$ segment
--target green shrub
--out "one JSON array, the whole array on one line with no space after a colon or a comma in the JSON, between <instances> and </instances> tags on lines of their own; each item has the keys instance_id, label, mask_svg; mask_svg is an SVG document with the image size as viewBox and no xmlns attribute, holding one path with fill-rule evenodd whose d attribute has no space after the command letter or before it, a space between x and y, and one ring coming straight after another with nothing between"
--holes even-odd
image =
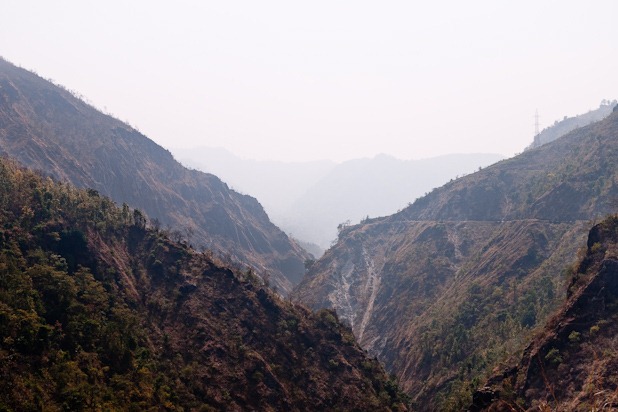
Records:
<instances>
[{"instance_id":1,"label":"green shrub","mask_svg":"<svg viewBox=\"0 0 618 412\"><path fill-rule=\"evenodd\" d=\"M554 348L553 348L545 355L545 360L553 364L560 364L563 360L561 355L560 354L558 349Z\"/></svg>"},{"instance_id":2,"label":"green shrub","mask_svg":"<svg viewBox=\"0 0 618 412\"><path fill-rule=\"evenodd\" d=\"M596 253L600 251L602 247L601 243L597 242L591 246L590 252L592 253Z\"/></svg>"}]
</instances>

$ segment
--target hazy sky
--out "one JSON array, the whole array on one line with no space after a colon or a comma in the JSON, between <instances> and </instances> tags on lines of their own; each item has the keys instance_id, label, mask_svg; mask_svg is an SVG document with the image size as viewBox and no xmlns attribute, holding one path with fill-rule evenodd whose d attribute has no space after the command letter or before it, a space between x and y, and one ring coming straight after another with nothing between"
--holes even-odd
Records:
<instances>
[{"instance_id":1,"label":"hazy sky","mask_svg":"<svg viewBox=\"0 0 618 412\"><path fill-rule=\"evenodd\" d=\"M618 99L618 1L357 1L124 1L2 0L0 19L0 56L84 95L95 105L130 123L164 147L223 146L244 157L281 160L344 159L388 153L400 158L420 158L455 152L494 152L510 155L523 149L533 138L535 108L539 110L541 126L597 107L602 99Z\"/></svg>"}]
</instances>

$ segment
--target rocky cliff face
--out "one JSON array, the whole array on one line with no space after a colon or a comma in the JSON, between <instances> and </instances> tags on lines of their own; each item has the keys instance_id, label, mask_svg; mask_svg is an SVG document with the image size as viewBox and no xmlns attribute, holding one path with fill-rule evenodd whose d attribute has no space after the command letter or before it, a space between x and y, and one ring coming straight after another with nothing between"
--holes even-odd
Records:
<instances>
[{"instance_id":1,"label":"rocky cliff face","mask_svg":"<svg viewBox=\"0 0 618 412\"><path fill-rule=\"evenodd\" d=\"M203 246L255 268L259 274L268 274L272 283L285 295L304 275L304 261L309 255L270 221L260 204L253 198L236 193L215 176L186 169L173 159L171 154L126 124L101 113L64 90L31 73L0 60L0 152L17 160L25 166L43 171L63 181L94 189L118 202L142 209L151 218L156 218L164 225L169 225L178 237L183 237L197 246Z\"/></svg>"},{"instance_id":2,"label":"rocky cliff face","mask_svg":"<svg viewBox=\"0 0 618 412\"><path fill-rule=\"evenodd\" d=\"M575 131L563 138L450 183L430 193L399 213L342 230L337 244L316 263L294 294L295 298L315 308L333 307L352 327L361 344L386 364L416 400L418 409L456 409L464 406L472 388L499 361L522 346L529 330L544 320L563 299L562 271L584 239L589 221L610 211L612 201L618 194L616 167L618 160L618 114L614 113L604 121Z\"/></svg>"},{"instance_id":3,"label":"rocky cliff face","mask_svg":"<svg viewBox=\"0 0 618 412\"><path fill-rule=\"evenodd\" d=\"M546 327L531 340L518 363L489 379L486 386L475 393L470 411L548 410L582 411L599 410L614 410L618 405L615 377L618 370L618 349L615 338L618 331L618 219L613 216L593 227L589 232L585 255L569 269L572 274L566 302L551 318Z\"/></svg>"}]
</instances>

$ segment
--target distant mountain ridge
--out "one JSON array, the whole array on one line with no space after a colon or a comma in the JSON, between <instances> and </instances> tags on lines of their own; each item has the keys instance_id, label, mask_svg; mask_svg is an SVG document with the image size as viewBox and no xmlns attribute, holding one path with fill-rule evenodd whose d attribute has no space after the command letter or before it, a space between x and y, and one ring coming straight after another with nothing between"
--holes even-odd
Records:
<instances>
[{"instance_id":1,"label":"distant mountain ridge","mask_svg":"<svg viewBox=\"0 0 618 412\"><path fill-rule=\"evenodd\" d=\"M557 121L551 126L544 129L536 136L535 136L533 141L525 150L533 149L555 140L560 137L570 132L575 129L601 120L608 116L617 105L618 101L614 100L613 101L603 100L598 109L587 111L589 112L571 117L565 116L563 120Z\"/></svg>"},{"instance_id":2,"label":"distant mountain ridge","mask_svg":"<svg viewBox=\"0 0 618 412\"><path fill-rule=\"evenodd\" d=\"M591 220L610 213L618 193L618 110L602 121L577 129L557 140L449 183L416 200L412 205L393 215L374 219L342 229L338 241L312 268L293 294L294 298L314 308L328 307L336 309L341 318L349 322L362 346L381 360L413 397L417 410L459 410L469 404L472 390L496 363L523 347L527 334L536 325L542 325L549 314L561 304L564 291L561 273L584 240Z\"/></svg>"},{"instance_id":3,"label":"distant mountain ridge","mask_svg":"<svg viewBox=\"0 0 618 412\"><path fill-rule=\"evenodd\" d=\"M271 222L261 206L254 198L234 192L216 176L187 169L174 160L171 154L129 126L94 109L65 90L27 71L0 59L0 153L12 157L27 167L39 169L61 180L70 182L80 187L89 187L111 197L117 202L142 209L151 218L156 218L190 241L253 267L261 274L270 276L271 282L283 293L288 293L304 274L304 261L310 256Z\"/></svg>"},{"instance_id":4,"label":"distant mountain ridge","mask_svg":"<svg viewBox=\"0 0 618 412\"><path fill-rule=\"evenodd\" d=\"M190 167L220 176L235 189L255 197L261 202L271 217L281 215L310 187L326 175L336 166L335 162L325 160L321 161L293 162L255 160L242 158L223 148L201 146L188 148L170 148L176 158L184 164Z\"/></svg>"},{"instance_id":5,"label":"distant mountain ridge","mask_svg":"<svg viewBox=\"0 0 618 412\"><path fill-rule=\"evenodd\" d=\"M339 164L298 198L290 208L286 215L281 218L280 226L303 239L308 239L326 248L337 238L337 226L341 224L357 223L369 217L385 216L404 208L417 198L456 177L472 172L501 160L503 156L496 154L480 154L452 154L417 160L401 160L391 156L382 154L370 159L356 159Z\"/></svg>"},{"instance_id":6,"label":"distant mountain ridge","mask_svg":"<svg viewBox=\"0 0 618 412\"><path fill-rule=\"evenodd\" d=\"M172 149L177 157L187 165L222 176L236 188L258 198L264 205L270 217L288 233L301 240L318 244L323 249L328 248L337 235L337 225L347 221L356 223L367 217L385 216L403 208L418 197L458 176L476 171L480 167L486 167L504 157L496 154L454 154L419 160L402 160L383 154L370 158L350 160L337 164L326 161L306 162L302 163L246 160L238 157L223 149L201 147L190 149Z\"/></svg>"}]
</instances>

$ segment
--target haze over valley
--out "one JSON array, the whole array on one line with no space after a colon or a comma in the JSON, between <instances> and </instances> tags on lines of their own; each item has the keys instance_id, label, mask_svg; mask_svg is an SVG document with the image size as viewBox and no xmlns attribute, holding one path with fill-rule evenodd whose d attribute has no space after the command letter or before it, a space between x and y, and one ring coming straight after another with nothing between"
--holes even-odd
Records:
<instances>
[{"instance_id":1,"label":"haze over valley","mask_svg":"<svg viewBox=\"0 0 618 412\"><path fill-rule=\"evenodd\" d=\"M219 2L184 0L177 2L40 2L26 0L4 4L0 23L0 410L339 411L610 411L618 405L618 96L615 20L618 3L604 0L584 5L579 2L402 2Z\"/></svg>"},{"instance_id":2,"label":"haze over valley","mask_svg":"<svg viewBox=\"0 0 618 412\"><path fill-rule=\"evenodd\" d=\"M426 159L404 161L388 155L378 155L371 159L356 159L338 163L328 161L300 162L280 162L243 159L224 150L203 147L188 149L171 149L175 157L188 166L215 174L230 184L233 188L256 197L263 204L271 219L286 232L301 241L315 244L325 251L337 237L337 226L348 225L370 217L378 217L394 213L425 193L453 179L494 163L504 157L497 154L455 154ZM319 250L315 250L316 257L322 254Z\"/></svg>"}]
</instances>

